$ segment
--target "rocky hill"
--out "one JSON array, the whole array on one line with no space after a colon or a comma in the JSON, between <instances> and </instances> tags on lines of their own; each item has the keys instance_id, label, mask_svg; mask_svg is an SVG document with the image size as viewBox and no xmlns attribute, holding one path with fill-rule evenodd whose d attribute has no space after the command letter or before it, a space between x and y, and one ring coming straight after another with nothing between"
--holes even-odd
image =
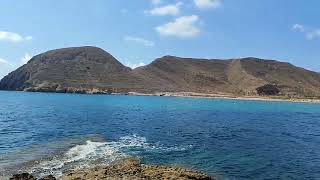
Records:
<instances>
[{"instance_id":1,"label":"rocky hill","mask_svg":"<svg viewBox=\"0 0 320 180\"><path fill-rule=\"evenodd\" d=\"M2 79L0 83L0 88L7 90L43 91L72 92L84 92L91 89L102 89L116 87L120 87L129 83L125 80L131 79L129 73L131 69L124 66L111 55L100 48L90 47L80 47L78 48L67 48L49 51L34 57L26 64Z\"/></svg>"},{"instance_id":2,"label":"rocky hill","mask_svg":"<svg viewBox=\"0 0 320 180\"><path fill-rule=\"evenodd\" d=\"M154 61L148 65L137 68L133 70L123 65L111 55L100 48L92 47L76 47L74 48L66 48L49 51L34 57L26 64L9 74L0 81L0 89L5 90L14 90L56 92L97 93L104 93L117 92L121 93L132 92L150 93L163 92L186 92L209 93L218 93L236 95L276 95L302 97L320 97L320 74L282 62L271 60L266 60L255 58L229 59L230 60L181 58L172 56L165 56Z\"/></svg>"}]
</instances>

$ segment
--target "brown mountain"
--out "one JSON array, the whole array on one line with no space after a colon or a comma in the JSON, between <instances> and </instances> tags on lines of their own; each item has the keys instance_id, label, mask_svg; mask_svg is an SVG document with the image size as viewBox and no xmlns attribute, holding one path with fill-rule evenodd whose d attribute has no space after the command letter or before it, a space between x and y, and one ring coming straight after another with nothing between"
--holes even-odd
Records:
<instances>
[{"instance_id":1,"label":"brown mountain","mask_svg":"<svg viewBox=\"0 0 320 180\"><path fill-rule=\"evenodd\" d=\"M320 97L320 74L282 62L271 60L265 60L254 58L248 58L224 60L212 59L213 60L202 59L182 58L171 56L165 56L154 61L150 64L133 70L123 65L111 55L100 48L92 47L74 47L54 50L35 56L26 64L9 74L0 81L0 89L5 90L14 90L35 91L58 92L98 93L101 92L140 92L144 93L167 92L186 92L209 93L217 93L237 95L255 95L259 94L268 95L286 95L304 97Z\"/></svg>"}]
</instances>

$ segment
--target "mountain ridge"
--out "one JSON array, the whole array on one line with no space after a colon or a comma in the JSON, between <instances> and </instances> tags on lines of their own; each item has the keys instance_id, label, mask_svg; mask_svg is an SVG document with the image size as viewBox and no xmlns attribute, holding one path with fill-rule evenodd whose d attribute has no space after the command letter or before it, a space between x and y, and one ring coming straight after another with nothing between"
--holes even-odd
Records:
<instances>
[{"instance_id":1,"label":"mountain ridge","mask_svg":"<svg viewBox=\"0 0 320 180\"><path fill-rule=\"evenodd\" d=\"M273 86L280 92L272 95L306 97L320 97L320 74L303 68L297 67L289 63L272 60L267 60L253 57L230 59L216 59L184 58L168 55L156 59L147 65L133 69L125 66L109 53L100 48L89 46L74 47L51 50L35 56L26 64L20 67L3 78L0 82L0 90L34 91L57 92L92 93L118 92L119 93L138 92L142 93L173 92L218 93L223 93L235 95L247 95L251 96L260 95L261 91L257 92L257 88L267 85ZM269 95L270 89L269 90L263 95Z\"/></svg>"}]
</instances>

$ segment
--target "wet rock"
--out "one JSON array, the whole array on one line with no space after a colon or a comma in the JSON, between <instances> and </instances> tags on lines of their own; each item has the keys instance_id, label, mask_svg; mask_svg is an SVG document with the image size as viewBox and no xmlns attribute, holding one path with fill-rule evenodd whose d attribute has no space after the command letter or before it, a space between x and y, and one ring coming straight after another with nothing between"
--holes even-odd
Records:
<instances>
[{"instance_id":1,"label":"wet rock","mask_svg":"<svg viewBox=\"0 0 320 180\"><path fill-rule=\"evenodd\" d=\"M149 178L147 179L186 179L205 180L210 180L214 179L205 174L197 172L182 168L177 167L157 166L148 165L143 167L143 175L147 177Z\"/></svg>"},{"instance_id":2,"label":"wet rock","mask_svg":"<svg viewBox=\"0 0 320 180\"><path fill-rule=\"evenodd\" d=\"M38 179L41 180L55 180L57 179L53 176L51 175L47 175L49 176L46 176L42 178Z\"/></svg>"},{"instance_id":3,"label":"wet rock","mask_svg":"<svg viewBox=\"0 0 320 180\"><path fill-rule=\"evenodd\" d=\"M9 177L9 180L35 180L37 179L30 174L28 173L22 173L21 174L17 174L13 175L10 179Z\"/></svg>"},{"instance_id":4,"label":"wet rock","mask_svg":"<svg viewBox=\"0 0 320 180\"><path fill-rule=\"evenodd\" d=\"M112 165L106 167L96 168L89 170L82 170L71 173L61 178L64 180L71 180L94 179L102 179L100 180L109 179L177 179L182 180L186 179L205 180L212 180L213 178L205 174L197 172L182 168L152 165L148 165L142 166L139 160L135 159L126 159L121 161L117 162Z\"/></svg>"}]
</instances>

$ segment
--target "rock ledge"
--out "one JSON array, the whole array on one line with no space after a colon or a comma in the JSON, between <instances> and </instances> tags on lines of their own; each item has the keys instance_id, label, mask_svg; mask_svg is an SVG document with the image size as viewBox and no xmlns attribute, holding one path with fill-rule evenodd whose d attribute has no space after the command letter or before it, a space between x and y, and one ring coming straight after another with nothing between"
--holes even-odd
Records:
<instances>
[{"instance_id":1,"label":"rock ledge","mask_svg":"<svg viewBox=\"0 0 320 180\"><path fill-rule=\"evenodd\" d=\"M154 165L141 165L140 161L136 159L126 159L117 162L109 166L83 170L75 171L61 177L62 180L102 180L125 179L172 179L183 180L187 179L202 180L213 180L214 178L202 173L182 168L177 167L173 167ZM33 176L27 173L19 174L13 176L10 180L37 180ZM41 180L56 180L52 175L38 179Z\"/></svg>"}]
</instances>

